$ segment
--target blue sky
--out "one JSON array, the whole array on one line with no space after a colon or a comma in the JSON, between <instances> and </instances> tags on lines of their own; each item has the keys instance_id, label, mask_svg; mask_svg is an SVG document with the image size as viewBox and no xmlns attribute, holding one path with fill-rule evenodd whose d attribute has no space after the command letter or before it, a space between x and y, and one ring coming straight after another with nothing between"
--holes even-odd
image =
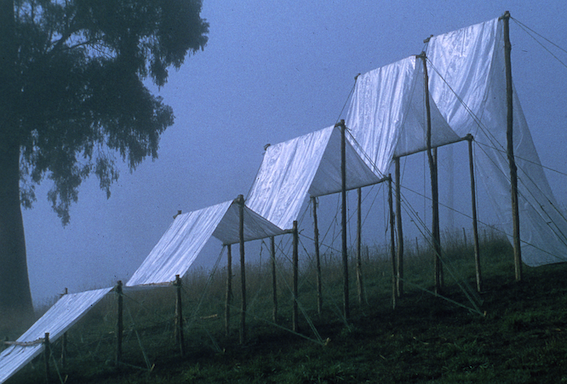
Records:
<instances>
[{"instance_id":1,"label":"blue sky","mask_svg":"<svg viewBox=\"0 0 567 384\"><path fill-rule=\"evenodd\" d=\"M28 264L34 302L40 303L68 288L72 292L112 285L119 279L128 279L164 233L177 210L191 211L232 199L248 192L262 159L263 145L283 141L334 124L340 116L356 75L421 52L424 38L498 17L508 9L512 16L562 47L567 47L567 2L561 1L342 1L204 1L202 15L210 24L209 42L205 50L187 58L180 71L171 70L168 84L160 90L153 88L175 110L176 122L162 136L158 160L144 162L131 175L125 165L108 201L93 178L82 185L78 203L71 207L71 223L64 229L46 199L47 182L37 190L38 200L33 209L24 211ZM564 144L567 140L567 68L555 60L512 20L511 31L514 82L543 164L567 173ZM565 177L547 173L559 203L565 205ZM567 55L563 52L562 60L567 63Z\"/></svg>"}]
</instances>

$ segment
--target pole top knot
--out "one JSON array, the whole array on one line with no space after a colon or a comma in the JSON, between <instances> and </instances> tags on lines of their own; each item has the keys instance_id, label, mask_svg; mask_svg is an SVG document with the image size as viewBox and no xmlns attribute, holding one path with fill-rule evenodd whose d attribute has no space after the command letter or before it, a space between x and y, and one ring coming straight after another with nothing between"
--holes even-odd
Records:
<instances>
[{"instance_id":1,"label":"pole top knot","mask_svg":"<svg viewBox=\"0 0 567 384\"><path fill-rule=\"evenodd\" d=\"M511 18L511 15L509 11L505 11L505 13L498 19L500 20L504 19L508 19Z\"/></svg>"},{"instance_id":2,"label":"pole top knot","mask_svg":"<svg viewBox=\"0 0 567 384\"><path fill-rule=\"evenodd\" d=\"M423 40L424 44L425 44L429 43L430 39L435 35L431 34L430 36Z\"/></svg>"}]
</instances>

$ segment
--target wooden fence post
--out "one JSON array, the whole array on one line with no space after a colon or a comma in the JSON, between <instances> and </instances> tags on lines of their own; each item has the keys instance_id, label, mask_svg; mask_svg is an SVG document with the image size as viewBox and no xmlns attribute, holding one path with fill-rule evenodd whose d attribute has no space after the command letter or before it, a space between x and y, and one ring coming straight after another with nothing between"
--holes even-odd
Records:
<instances>
[{"instance_id":1,"label":"wooden fence post","mask_svg":"<svg viewBox=\"0 0 567 384\"><path fill-rule=\"evenodd\" d=\"M63 369L66 365L67 348L68 342L68 337L67 332L65 332L62 337L61 348L61 365ZM62 295L67 295L68 293L68 288L65 288L64 294Z\"/></svg>"},{"instance_id":2,"label":"wooden fence post","mask_svg":"<svg viewBox=\"0 0 567 384\"><path fill-rule=\"evenodd\" d=\"M425 51L417 57L423 61L424 79L425 101L427 119L426 123L427 127L426 137L427 141L427 153L429 164L431 179L432 201L432 237L434 256L434 277L435 293L440 293L442 286L442 279L441 248L439 222L438 187L437 158L437 152L436 148L432 148L431 116L429 100L428 75Z\"/></svg>"},{"instance_id":3,"label":"wooden fence post","mask_svg":"<svg viewBox=\"0 0 567 384\"><path fill-rule=\"evenodd\" d=\"M402 221L401 198L401 182L400 161L400 157L395 157L395 180L396 202L396 213L397 235L397 275L396 279L397 283L397 294L400 298L403 294L404 260L404 251L403 228Z\"/></svg>"},{"instance_id":4,"label":"wooden fence post","mask_svg":"<svg viewBox=\"0 0 567 384\"><path fill-rule=\"evenodd\" d=\"M230 309L232 298L232 255L231 246L229 243L227 246L227 281L226 292L225 315L225 331L227 337L230 333Z\"/></svg>"},{"instance_id":5,"label":"wooden fence post","mask_svg":"<svg viewBox=\"0 0 567 384\"><path fill-rule=\"evenodd\" d=\"M277 323L278 313L277 290L276 262L276 255L275 238L272 236L270 239L271 262L272 282L272 293L273 305L272 318L274 323Z\"/></svg>"},{"instance_id":6,"label":"wooden fence post","mask_svg":"<svg viewBox=\"0 0 567 384\"><path fill-rule=\"evenodd\" d=\"M184 355L184 322L182 310L182 281L180 275L176 275L176 278L174 284L176 288L176 295L175 318L175 336L178 346L181 357Z\"/></svg>"},{"instance_id":7,"label":"wooden fence post","mask_svg":"<svg viewBox=\"0 0 567 384\"><path fill-rule=\"evenodd\" d=\"M390 174L389 176L388 183L388 195L389 213L390 235L390 253L392 268L392 306L394 310L396 308L397 288L397 274L396 261L395 238L394 228L395 226L395 216L393 206L392 179Z\"/></svg>"},{"instance_id":8,"label":"wooden fence post","mask_svg":"<svg viewBox=\"0 0 567 384\"><path fill-rule=\"evenodd\" d=\"M522 281L522 257L521 252L520 229L518 194L518 189L517 168L514 155L513 124L513 90L511 64L511 47L509 31L509 22L510 14L507 10L501 18L503 22L503 28L505 52L506 88L507 110L507 155L509 163L511 188L511 198L513 225L514 259L515 269L515 275L516 281Z\"/></svg>"},{"instance_id":9,"label":"wooden fence post","mask_svg":"<svg viewBox=\"0 0 567 384\"><path fill-rule=\"evenodd\" d=\"M358 294L358 299L360 305L363 301L364 292L362 270L362 212L362 197L361 188L357 188L357 239L356 243L357 249L356 271Z\"/></svg>"},{"instance_id":10,"label":"wooden fence post","mask_svg":"<svg viewBox=\"0 0 567 384\"><path fill-rule=\"evenodd\" d=\"M50 373L50 367L49 363L51 355L51 346L49 337L50 335L47 331L44 336L44 349L45 367L46 383L50 383L51 382Z\"/></svg>"},{"instance_id":11,"label":"wooden fence post","mask_svg":"<svg viewBox=\"0 0 567 384\"><path fill-rule=\"evenodd\" d=\"M474 168L473 150L472 143L473 138L471 134L467 135L469 155L470 184L471 186L471 204L472 208L473 230L474 255L475 259L476 278L477 286L477 291L480 292L482 291L482 278L481 273L480 254L480 250L477 218L476 195Z\"/></svg>"},{"instance_id":12,"label":"wooden fence post","mask_svg":"<svg viewBox=\"0 0 567 384\"><path fill-rule=\"evenodd\" d=\"M317 302L318 314L321 314L322 310L322 305L323 301L322 296L322 285L321 262L320 258L319 237L318 223L317 210L317 200L315 197L311 197L312 206L313 212L314 236L315 255L316 261L317 285Z\"/></svg>"},{"instance_id":13,"label":"wooden fence post","mask_svg":"<svg viewBox=\"0 0 567 384\"><path fill-rule=\"evenodd\" d=\"M245 261L245 253L244 230L244 199L243 195L239 195L237 199L237 203L239 207L239 235L240 251L241 285L241 308L240 331L239 333L240 337L240 344L244 344L246 340L246 304L246 284Z\"/></svg>"},{"instance_id":14,"label":"wooden fence post","mask_svg":"<svg viewBox=\"0 0 567 384\"><path fill-rule=\"evenodd\" d=\"M117 314L116 337L116 348L115 365L117 369L120 369L120 366L122 358L122 347L123 325L123 285L122 281L118 281L115 290L117 297Z\"/></svg>"},{"instance_id":15,"label":"wooden fence post","mask_svg":"<svg viewBox=\"0 0 567 384\"><path fill-rule=\"evenodd\" d=\"M342 239L342 253L343 275L343 313L345 321L348 321L350 317L349 292L348 258L347 229L347 213L346 166L346 127L343 119L336 125L340 127L341 135L341 185L342 183L341 191L341 217Z\"/></svg>"},{"instance_id":16,"label":"wooden fence post","mask_svg":"<svg viewBox=\"0 0 567 384\"><path fill-rule=\"evenodd\" d=\"M292 323L292 329L295 333L299 331L298 320L298 274L299 270L298 259L298 228L297 221L293 221L293 246L292 244L293 252L292 259L293 267L293 282L292 286L293 300Z\"/></svg>"}]
</instances>

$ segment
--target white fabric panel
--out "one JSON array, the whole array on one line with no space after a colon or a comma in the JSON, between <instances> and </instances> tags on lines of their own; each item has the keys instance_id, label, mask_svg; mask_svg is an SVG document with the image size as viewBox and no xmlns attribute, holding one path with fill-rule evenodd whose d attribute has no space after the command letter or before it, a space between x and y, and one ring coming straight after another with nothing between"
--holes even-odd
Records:
<instances>
[{"instance_id":1,"label":"white fabric panel","mask_svg":"<svg viewBox=\"0 0 567 384\"><path fill-rule=\"evenodd\" d=\"M91 308L107 294L112 288L101 289L74 294L66 294L52 307L31 327L16 341L19 343L32 343L44 338L46 331L49 335L51 343L55 341L74 324ZM39 343L28 346L12 345L0 354L0 383L4 382L35 357L39 355L44 349L43 343Z\"/></svg>"},{"instance_id":2,"label":"white fabric panel","mask_svg":"<svg viewBox=\"0 0 567 384\"><path fill-rule=\"evenodd\" d=\"M180 215L177 217L126 285L130 286L152 284L161 284L174 281L176 275L183 276L194 261L205 244L209 239L228 210L233 201L228 201L214 206Z\"/></svg>"},{"instance_id":3,"label":"white fabric panel","mask_svg":"<svg viewBox=\"0 0 567 384\"><path fill-rule=\"evenodd\" d=\"M244 217L244 241L250 241L275 236L283 233L283 230L268 221L253 211L249 208L245 206L243 211ZM214 232L212 234L224 244L233 244L239 242L239 204L233 203L228 210Z\"/></svg>"},{"instance_id":4,"label":"white fabric panel","mask_svg":"<svg viewBox=\"0 0 567 384\"><path fill-rule=\"evenodd\" d=\"M264 155L264 159L246 202L247 206L280 228L285 229L291 229L294 220L296 220L302 205L308 196L320 196L341 191L341 156L340 147L341 133L338 127L329 127L324 129L281 143L269 147ZM354 145L347 139L346 146L347 190L377 183L383 178L373 172L363 159L359 147Z\"/></svg>"},{"instance_id":5,"label":"white fabric panel","mask_svg":"<svg viewBox=\"0 0 567 384\"><path fill-rule=\"evenodd\" d=\"M399 156L417 151L426 149L426 120L424 74L422 60L412 56L402 60L366 73L358 77L356 85L347 116L346 123L355 139L369 157L369 166L375 166L381 174L387 174L394 156ZM430 95L430 109L432 125L432 145L437 146L455 141L459 138L451 129L439 112Z\"/></svg>"},{"instance_id":6,"label":"white fabric panel","mask_svg":"<svg viewBox=\"0 0 567 384\"><path fill-rule=\"evenodd\" d=\"M330 127L281 143L268 147L262 163L250 192L246 200L246 205L251 209L277 226L283 229L290 229L299 212L314 178L334 128Z\"/></svg>"},{"instance_id":7,"label":"white fabric panel","mask_svg":"<svg viewBox=\"0 0 567 384\"><path fill-rule=\"evenodd\" d=\"M309 194L316 197L339 192L342 190L341 161L341 128L335 127L329 140L312 183L309 189ZM380 182L383 177L372 172L364 158L365 154L361 153L359 146L354 146L352 142L352 138L347 129L346 137L347 137L345 148L346 178L347 191L360 187L371 185Z\"/></svg>"},{"instance_id":8,"label":"white fabric panel","mask_svg":"<svg viewBox=\"0 0 567 384\"><path fill-rule=\"evenodd\" d=\"M512 234L512 223L509 170L506 154L506 87L502 23L496 19L432 38L427 51L434 70L430 70L430 89L437 106L452 128L461 136L471 133L477 142L497 149L482 146L476 153L477 167L497 213L507 232ZM535 266L564 261L567 254L567 222L557 210L557 205L543 170L517 95L514 89L514 152L518 169L521 239L526 242L522 246L523 261L528 265Z\"/></svg>"}]
</instances>

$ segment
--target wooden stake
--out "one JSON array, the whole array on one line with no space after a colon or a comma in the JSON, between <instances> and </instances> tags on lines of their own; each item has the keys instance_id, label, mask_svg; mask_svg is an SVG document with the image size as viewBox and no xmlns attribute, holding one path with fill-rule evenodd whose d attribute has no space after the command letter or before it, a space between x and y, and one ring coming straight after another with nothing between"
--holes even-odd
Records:
<instances>
[{"instance_id":1,"label":"wooden stake","mask_svg":"<svg viewBox=\"0 0 567 384\"><path fill-rule=\"evenodd\" d=\"M49 337L50 335L47 331L44 336L44 349L45 367L46 383L50 383L51 381L50 376L50 365L49 363L51 355L51 348L50 341Z\"/></svg>"},{"instance_id":2,"label":"wooden stake","mask_svg":"<svg viewBox=\"0 0 567 384\"><path fill-rule=\"evenodd\" d=\"M400 163L400 158L395 158L395 180L396 202L396 212L397 234L397 279L396 277L397 285L397 294L400 298L403 294L403 289L404 265L403 261L404 251L403 228L402 221L401 198L401 186Z\"/></svg>"},{"instance_id":3,"label":"wooden stake","mask_svg":"<svg viewBox=\"0 0 567 384\"><path fill-rule=\"evenodd\" d=\"M118 281L115 290L117 298L117 314L116 337L116 349L115 364L118 369L120 369L120 364L122 360L122 347L123 325L123 285L122 281Z\"/></svg>"},{"instance_id":4,"label":"wooden stake","mask_svg":"<svg viewBox=\"0 0 567 384\"><path fill-rule=\"evenodd\" d=\"M349 294L348 258L347 241L347 201L346 178L346 128L343 119L337 125L341 130L341 170L342 190L341 199L342 197L341 210L342 244L343 281L343 312L345 321L348 321L350 317Z\"/></svg>"},{"instance_id":5,"label":"wooden stake","mask_svg":"<svg viewBox=\"0 0 567 384\"><path fill-rule=\"evenodd\" d=\"M299 331L298 322L298 272L299 268L298 263L298 232L297 221L293 221L293 253L292 257L293 267L293 282L292 287L293 299L292 322L292 329L295 333Z\"/></svg>"},{"instance_id":6,"label":"wooden stake","mask_svg":"<svg viewBox=\"0 0 567 384\"><path fill-rule=\"evenodd\" d=\"M182 311L182 281L180 275L176 275L175 283L174 284L176 288L176 296L175 319L176 341L177 341L180 354L182 357L184 354L184 321Z\"/></svg>"},{"instance_id":7,"label":"wooden stake","mask_svg":"<svg viewBox=\"0 0 567 384\"><path fill-rule=\"evenodd\" d=\"M271 252L271 258L272 280L272 285L273 307L273 311L272 318L274 323L277 323L278 313L277 290L276 266L276 254L275 239L273 236L270 238Z\"/></svg>"},{"instance_id":8,"label":"wooden stake","mask_svg":"<svg viewBox=\"0 0 567 384\"><path fill-rule=\"evenodd\" d=\"M396 282L397 282L396 258L395 243L395 236L394 232L395 222L395 216L393 206L392 179L390 174L389 176L388 183L388 196L390 224L390 252L392 268L392 306L394 310L396 308L397 288Z\"/></svg>"},{"instance_id":9,"label":"wooden stake","mask_svg":"<svg viewBox=\"0 0 567 384\"><path fill-rule=\"evenodd\" d=\"M364 293L363 288L362 265L362 207L362 199L361 188L357 188L357 193L357 254L356 273L357 279L358 297L358 303L362 305Z\"/></svg>"},{"instance_id":10,"label":"wooden stake","mask_svg":"<svg viewBox=\"0 0 567 384\"><path fill-rule=\"evenodd\" d=\"M246 284L245 261L245 254L244 231L244 199L243 195L239 195L237 199L237 203L239 206L239 231L240 253L241 282L241 293L242 297L241 308L240 334L240 344L244 344L246 340Z\"/></svg>"},{"instance_id":11,"label":"wooden stake","mask_svg":"<svg viewBox=\"0 0 567 384\"><path fill-rule=\"evenodd\" d=\"M67 332L65 332L62 337L61 350L61 365L63 369L66 365L67 348L68 342L68 337ZM65 288L64 295L68 295L68 288Z\"/></svg>"},{"instance_id":12,"label":"wooden stake","mask_svg":"<svg viewBox=\"0 0 567 384\"><path fill-rule=\"evenodd\" d=\"M315 197L311 197L312 206L313 212L314 234L315 256L316 260L317 278L317 302L318 314L322 314L322 287L321 264L320 258L319 237L318 225L317 212L317 200Z\"/></svg>"},{"instance_id":13,"label":"wooden stake","mask_svg":"<svg viewBox=\"0 0 567 384\"><path fill-rule=\"evenodd\" d=\"M518 192L517 167L515 161L514 152L513 129L513 90L511 64L511 47L509 31L509 22L510 14L507 10L503 16L502 15L505 49L506 86L507 110L507 155L509 163L511 188L511 198L513 225L514 259L515 269L515 275L516 281L522 281L522 260L521 251L520 230Z\"/></svg>"},{"instance_id":14,"label":"wooden stake","mask_svg":"<svg viewBox=\"0 0 567 384\"><path fill-rule=\"evenodd\" d=\"M232 249L231 244L227 244L227 281L226 292L225 315L225 332L226 336L230 336L230 307L232 303Z\"/></svg>"},{"instance_id":15,"label":"wooden stake","mask_svg":"<svg viewBox=\"0 0 567 384\"><path fill-rule=\"evenodd\" d=\"M442 274L440 238L439 217L438 194L437 154L437 150L432 148L431 137L431 117L429 100L428 75L425 51L417 57L422 59L424 70L424 81L425 101L427 121L427 153L429 164L431 180L432 198L432 236L434 256L434 286L435 293L440 293L442 285Z\"/></svg>"},{"instance_id":16,"label":"wooden stake","mask_svg":"<svg viewBox=\"0 0 567 384\"><path fill-rule=\"evenodd\" d=\"M481 275L480 252L479 240L478 231L477 214L476 199L476 192L474 171L474 167L473 150L472 143L473 137L469 133L468 138L469 162L470 175L471 195L472 214L473 222L473 237L474 249L475 265L476 273L477 291L480 292L482 291L482 279Z\"/></svg>"}]
</instances>

